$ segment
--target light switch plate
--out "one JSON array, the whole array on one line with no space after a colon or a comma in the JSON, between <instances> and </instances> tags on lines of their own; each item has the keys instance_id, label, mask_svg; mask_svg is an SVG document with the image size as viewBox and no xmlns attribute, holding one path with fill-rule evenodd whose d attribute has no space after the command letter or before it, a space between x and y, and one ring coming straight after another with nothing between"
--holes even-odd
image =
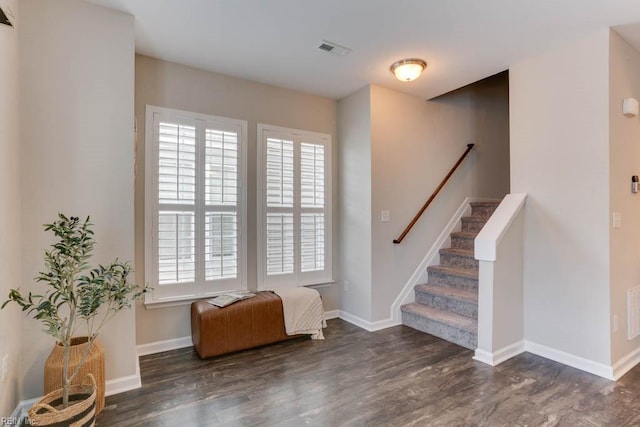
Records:
<instances>
[{"instance_id":1,"label":"light switch plate","mask_svg":"<svg viewBox=\"0 0 640 427\"><path fill-rule=\"evenodd\" d=\"M613 212L612 215L612 227L615 228L620 228L622 227L622 223L621 214L618 212Z\"/></svg>"},{"instance_id":2,"label":"light switch plate","mask_svg":"<svg viewBox=\"0 0 640 427\"><path fill-rule=\"evenodd\" d=\"M381 222L386 223L386 222L390 222L390 211L386 210L382 210L381 213Z\"/></svg>"}]
</instances>

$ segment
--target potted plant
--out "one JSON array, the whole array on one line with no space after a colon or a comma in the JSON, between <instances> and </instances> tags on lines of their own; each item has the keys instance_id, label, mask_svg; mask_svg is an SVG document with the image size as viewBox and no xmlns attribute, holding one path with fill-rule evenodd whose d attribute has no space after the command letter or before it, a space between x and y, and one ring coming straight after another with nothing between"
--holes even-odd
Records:
<instances>
[{"instance_id":1,"label":"potted plant","mask_svg":"<svg viewBox=\"0 0 640 427\"><path fill-rule=\"evenodd\" d=\"M45 327L44 332L54 337L57 341L52 354L61 350L62 370L60 377L61 390L50 393L34 406L39 408L41 413L47 412L42 408L51 408L51 411L67 410L76 405L70 405L70 392L79 386L71 385L84 379L79 377L83 366L91 352L97 345L96 337L106 322L122 309L130 308L133 301L147 291L147 287L129 283L127 279L132 270L128 262L121 262L117 259L108 265L89 266L89 262L94 246L94 234L89 216L83 222L77 217L68 217L59 213L57 220L50 224L44 224L45 231L52 231L57 240L44 254L45 267L34 280L47 287L42 293L23 295L19 289L11 289L7 299L1 308L14 301L29 315L41 321ZM75 365L70 363L73 347L78 343L83 346ZM50 394L52 401L61 400L57 408L50 402L43 402ZM79 333L86 333L86 338L75 337ZM44 421L32 420L40 425L46 425ZM30 412L30 417L38 415Z\"/></svg>"}]
</instances>

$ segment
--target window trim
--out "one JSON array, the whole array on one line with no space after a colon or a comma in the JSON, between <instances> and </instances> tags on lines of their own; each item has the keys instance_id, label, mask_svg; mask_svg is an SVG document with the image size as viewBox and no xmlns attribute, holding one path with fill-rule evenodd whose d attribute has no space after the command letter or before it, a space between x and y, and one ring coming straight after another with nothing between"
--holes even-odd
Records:
<instances>
[{"instance_id":1,"label":"window trim","mask_svg":"<svg viewBox=\"0 0 640 427\"><path fill-rule=\"evenodd\" d=\"M290 139L294 141L294 152L298 152L298 159L293 161L299 164L300 156L300 139L309 138L311 143L318 141L322 141L325 148L325 207L324 211L325 219L325 267L322 272L314 273L302 273L299 269L299 263L294 262L298 269L293 274L295 279L293 283L285 281L277 286L313 286L333 283L333 211L332 138L330 134L321 133L258 123L256 140L257 144L256 166L257 176L256 206L257 214L256 222L257 234L257 289L261 290L275 287L267 282L266 267L265 231L266 206L264 189L266 168L265 161L265 132L275 134L284 139ZM300 171L294 174L294 198L299 197L300 185ZM301 210L299 204L293 206L294 224L296 223L296 215L300 216ZM294 237L294 247L299 248L300 230ZM309 280L300 280L300 275L308 276ZM296 258L299 258L299 253L295 253Z\"/></svg>"},{"instance_id":2,"label":"window trim","mask_svg":"<svg viewBox=\"0 0 640 427\"><path fill-rule=\"evenodd\" d=\"M205 129L196 129L197 137L202 141L207 122L220 124L220 130L228 130L232 128L238 131L238 196L237 201L238 229L238 276L237 280L240 284L240 288L234 286L233 290L242 289L247 289L247 252L247 167L248 125L246 121L150 105L146 105L145 124L145 163L144 175L145 185L144 201L145 237L144 243L145 259L145 282L155 288L159 287L157 254L154 250L154 239L157 239L157 214L159 210L159 202L157 194L158 182L158 151L156 144L155 116L175 117L196 123L205 123ZM198 281L194 279L193 292L160 297L152 290L146 293L144 303L147 308L158 308L186 304L192 301L219 294L232 289L210 291L206 293L205 280ZM196 149L198 153L197 159L201 158L205 147L198 145ZM205 211L204 205L195 204L194 211ZM204 187L199 190L199 197L204 197ZM196 244L205 237L196 235ZM196 257L204 257L204 254L196 254Z\"/></svg>"}]
</instances>

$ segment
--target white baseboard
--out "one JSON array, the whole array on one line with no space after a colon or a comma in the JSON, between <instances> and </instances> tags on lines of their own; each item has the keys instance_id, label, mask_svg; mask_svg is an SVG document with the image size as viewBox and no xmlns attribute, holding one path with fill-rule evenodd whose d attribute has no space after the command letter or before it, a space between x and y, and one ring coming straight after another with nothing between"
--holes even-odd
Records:
<instances>
[{"instance_id":1,"label":"white baseboard","mask_svg":"<svg viewBox=\"0 0 640 427\"><path fill-rule=\"evenodd\" d=\"M23 419L27 417L28 411L36 402L42 398L42 396L34 398L20 401L14 410L11 416L13 420Z\"/></svg>"},{"instance_id":2,"label":"white baseboard","mask_svg":"<svg viewBox=\"0 0 640 427\"><path fill-rule=\"evenodd\" d=\"M640 362L640 348L639 348L629 353L617 361L613 366L613 378L617 381Z\"/></svg>"},{"instance_id":3,"label":"white baseboard","mask_svg":"<svg viewBox=\"0 0 640 427\"><path fill-rule=\"evenodd\" d=\"M139 361L139 357L136 357L136 365L135 374L106 381L105 384L105 396L109 396L132 390L137 389L142 387L141 380Z\"/></svg>"},{"instance_id":4,"label":"white baseboard","mask_svg":"<svg viewBox=\"0 0 640 427\"><path fill-rule=\"evenodd\" d=\"M410 277L390 307L390 317L401 324L401 306L415 301L415 297L413 292L414 288L423 278L426 274L426 270L428 266L437 264L439 261L439 250L445 246L449 241L451 233L456 230L460 223L460 219L465 213L471 209L470 203L474 201L479 201L479 199L467 197L459 207L433 244L421 262Z\"/></svg>"},{"instance_id":5,"label":"white baseboard","mask_svg":"<svg viewBox=\"0 0 640 427\"><path fill-rule=\"evenodd\" d=\"M400 325L402 323L391 318L373 322L368 321L361 318L352 314L348 313L344 311L340 311L339 318L368 331L372 332L388 328L394 326Z\"/></svg>"},{"instance_id":6,"label":"white baseboard","mask_svg":"<svg viewBox=\"0 0 640 427\"><path fill-rule=\"evenodd\" d=\"M610 380L615 381L614 369L610 366L555 349L539 344L528 341L525 341L525 349L526 351L551 360L561 363Z\"/></svg>"},{"instance_id":7,"label":"white baseboard","mask_svg":"<svg viewBox=\"0 0 640 427\"><path fill-rule=\"evenodd\" d=\"M482 362L491 366L496 366L501 363L522 353L525 352L525 341L520 341L515 343L514 343L492 353L480 349L476 349L473 359Z\"/></svg>"},{"instance_id":8,"label":"white baseboard","mask_svg":"<svg viewBox=\"0 0 640 427\"><path fill-rule=\"evenodd\" d=\"M185 336L183 337L144 344L139 345L136 347L137 355L142 356L167 351L188 347L193 345L191 336Z\"/></svg>"},{"instance_id":9,"label":"white baseboard","mask_svg":"<svg viewBox=\"0 0 640 427\"><path fill-rule=\"evenodd\" d=\"M326 321L327 320L338 318L340 317L340 310L332 310L330 311L325 311L324 316Z\"/></svg>"}]
</instances>

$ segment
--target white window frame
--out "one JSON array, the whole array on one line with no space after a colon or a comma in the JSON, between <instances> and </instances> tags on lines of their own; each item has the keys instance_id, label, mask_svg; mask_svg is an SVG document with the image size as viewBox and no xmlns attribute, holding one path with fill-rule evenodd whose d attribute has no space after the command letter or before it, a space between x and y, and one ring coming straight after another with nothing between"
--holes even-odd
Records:
<instances>
[{"instance_id":1,"label":"white window frame","mask_svg":"<svg viewBox=\"0 0 640 427\"><path fill-rule=\"evenodd\" d=\"M332 197L332 142L331 135L258 123L257 129L257 257L257 285L258 289L271 289L277 287L287 287L317 285L333 283L332 254L333 249L332 242ZM272 137L289 140L294 142L294 269L293 274L267 276L266 265L266 217L267 210L265 189L266 175L266 142L268 137ZM304 209L300 207L300 146L301 142L316 143L324 145L325 151L325 183L324 204L325 238L324 270L313 272L301 272L299 247L300 243L300 222L301 214Z\"/></svg>"},{"instance_id":2,"label":"white window frame","mask_svg":"<svg viewBox=\"0 0 640 427\"><path fill-rule=\"evenodd\" d=\"M247 121L233 119L155 106L146 105L145 140L145 281L154 288L145 294L145 305L149 308L159 308L176 305L187 304L195 300L212 296L230 290L247 289L247 214L246 209L247 167ZM238 133L238 190L236 207L238 234L238 262L237 279L204 280L204 238L205 230L197 219L205 215L204 190L204 174L197 164L196 183L197 200L194 209L196 217L195 232L196 258L201 268L196 270L196 277L194 282L164 285L159 285L158 276L158 218L159 212L158 183L158 139L156 122L160 120L177 123L196 125L196 162L204 157L205 150L204 146L205 132L207 128Z\"/></svg>"}]
</instances>

